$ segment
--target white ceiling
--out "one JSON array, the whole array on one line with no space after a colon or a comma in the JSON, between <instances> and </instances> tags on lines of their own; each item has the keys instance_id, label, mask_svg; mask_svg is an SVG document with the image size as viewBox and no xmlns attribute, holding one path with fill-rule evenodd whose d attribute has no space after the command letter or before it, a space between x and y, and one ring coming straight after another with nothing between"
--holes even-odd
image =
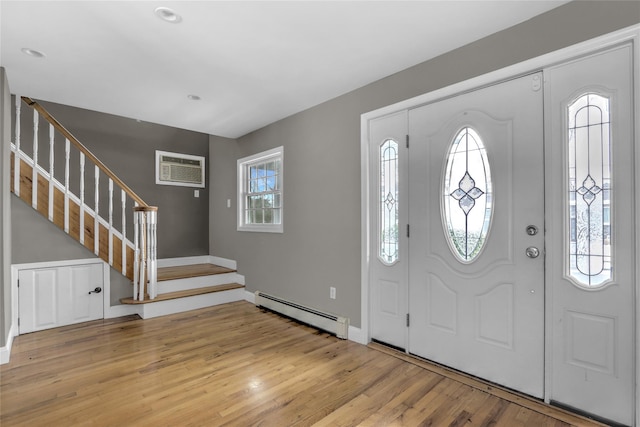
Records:
<instances>
[{"instance_id":1,"label":"white ceiling","mask_svg":"<svg viewBox=\"0 0 640 427\"><path fill-rule=\"evenodd\" d=\"M12 93L68 105L220 136L239 137L273 122L540 14L568 2L562 1L315 1L20 1L1 0L0 5L0 64L6 69ZM182 17L182 22L175 24L163 21L153 11L159 6L169 7ZM45 53L45 58L30 57L21 52L24 47ZM202 97L199 101L188 100L189 93Z\"/></svg>"}]
</instances>

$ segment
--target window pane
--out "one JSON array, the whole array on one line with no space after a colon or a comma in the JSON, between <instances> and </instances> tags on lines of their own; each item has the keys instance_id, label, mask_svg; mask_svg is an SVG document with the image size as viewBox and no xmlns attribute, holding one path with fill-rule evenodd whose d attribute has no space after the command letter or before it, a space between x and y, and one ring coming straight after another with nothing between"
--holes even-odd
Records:
<instances>
[{"instance_id":1,"label":"window pane","mask_svg":"<svg viewBox=\"0 0 640 427\"><path fill-rule=\"evenodd\" d=\"M485 147L479 135L471 128L467 127L459 131L452 143L447 160L443 191L444 223L452 252L461 262L471 262L478 256L486 241L492 214L492 185L489 165Z\"/></svg>"},{"instance_id":2,"label":"window pane","mask_svg":"<svg viewBox=\"0 0 640 427\"><path fill-rule=\"evenodd\" d=\"M259 192L263 192L267 190L266 187L266 179L264 178L259 178L257 181L257 187L256 191Z\"/></svg>"},{"instance_id":3,"label":"window pane","mask_svg":"<svg viewBox=\"0 0 640 427\"><path fill-rule=\"evenodd\" d=\"M273 223L276 224L280 224L281 222L281 210L279 209L273 209L272 211L273 219Z\"/></svg>"},{"instance_id":4,"label":"window pane","mask_svg":"<svg viewBox=\"0 0 640 427\"><path fill-rule=\"evenodd\" d=\"M568 107L569 126L567 130L568 146L569 196L569 214L570 218L567 236L570 240L568 257L569 261L569 275L579 283L588 287L595 287L603 284L612 277L611 242L611 199L613 189L611 185L611 148L609 118L609 99L596 94L585 94Z\"/></svg>"},{"instance_id":5,"label":"window pane","mask_svg":"<svg viewBox=\"0 0 640 427\"><path fill-rule=\"evenodd\" d=\"M264 209L263 212L263 222L267 224L272 224L273 222L273 220L272 209Z\"/></svg>"},{"instance_id":6,"label":"window pane","mask_svg":"<svg viewBox=\"0 0 640 427\"><path fill-rule=\"evenodd\" d=\"M263 213L262 209L257 209L253 211L253 223L256 224L262 224L263 222Z\"/></svg>"},{"instance_id":7,"label":"window pane","mask_svg":"<svg viewBox=\"0 0 640 427\"><path fill-rule=\"evenodd\" d=\"M266 187L267 185L266 191L274 191L276 188L277 177L275 176L268 176L266 180Z\"/></svg>"}]
</instances>

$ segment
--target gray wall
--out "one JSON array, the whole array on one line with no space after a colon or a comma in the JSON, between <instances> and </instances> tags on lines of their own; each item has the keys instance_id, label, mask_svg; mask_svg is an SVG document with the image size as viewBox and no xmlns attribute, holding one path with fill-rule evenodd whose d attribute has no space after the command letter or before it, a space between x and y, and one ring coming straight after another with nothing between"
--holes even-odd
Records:
<instances>
[{"instance_id":1,"label":"gray wall","mask_svg":"<svg viewBox=\"0 0 640 427\"><path fill-rule=\"evenodd\" d=\"M238 154L240 150L236 140L215 136L210 136L209 143L210 151L209 170L210 196L209 200L210 220L210 229L209 248L216 248L210 254L232 259L236 259L235 242L228 236L234 236L236 212L236 201L237 197L235 184L236 180L236 158L243 157ZM231 207L227 209L227 200L231 200Z\"/></svg>"},{"instance_id":2,"label":"gray wall","mask_svg":"<svg viewBox=\"0 0 640 427\"><path fill-rule=\"evenodd\" d=\"M423 63L268 126L241 138L236 143L210 137L211 162L220 166L211 170L210 180L217 184L211 187L210 254L236 259L240 273L245 274L248 291L260 290L349 317L352 325L360 327L360 114L514 64L640 22L640 2L584 1L567 4L523 23ZM281 145L284 145L284 234L237 232L235 214L237 205L235 159ZM337 287L337 300L329 300L329 286ZM232 197L234 207L228 210L223 202Z\"/></svg>"},{"instance_id":3,"label":"gray wall","mask_svg":"<svg viewBox=\"0 0 640 427\"><path fill-rule=\"evenodd\" d=\"M155 149L209 157L208 136L204 134L135 120L47 102L39 101L52 115L148 204L158 206L158 258L168 258L209 254L209 232L208 227L209 193L207 188L200 190L200 198L194 198L194 188L159 185L155 184ZM22 104L21 137L23 151L30 155L33 131L32 109ZM48 146L49 136L48 123L40 120L38 137L40 146L38 164L49 170ZM64 182L64 138L56 135L55 176L60 182ZM79 196L79 156L76 150L72 150L71 162L70 189ZM85 199L90 207L94 206L94 172L87 162L85 174ZM108 181L105 175L100 176L100 210L102 218L108 218ZM128 199L126 208L127 216L127 235L133 241L132 211L133 203ZM121 225L121 209L119 193L114 193L114 224ZM20 245L29 245L29 236L15 236Z\"/></svg>"},{"instance_id":4,"label":"gray wall","mask_svg":"<svg viewBox=\"0 0 640 427\"><path fill-rule=\"evenodd\" d=\"M4 68L0 68L0 148L1 152L0 159L0 242L0 275L2 286L0 293L0 347L6 346L11 324L11 286L10 275L12 256L10 244L11 240L10 191L10 134L11 124L10 92L8 82Z\"/></svg>"}]
</instances>

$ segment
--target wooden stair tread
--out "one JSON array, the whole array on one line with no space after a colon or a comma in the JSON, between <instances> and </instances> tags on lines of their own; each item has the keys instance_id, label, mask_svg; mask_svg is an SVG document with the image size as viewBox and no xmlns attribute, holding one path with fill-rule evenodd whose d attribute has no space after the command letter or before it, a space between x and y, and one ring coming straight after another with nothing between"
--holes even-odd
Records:
<instances>
[{"instance_id":1,"label":"wooden stair tread","mask_svg":"<svg viewBox=\"0 0 640 427\"><path fill-rule=\"evenodd\" d=\"M152 300L148 299L141 301L130 298L123 298L120 300L122 304L144 304L181 298L205 294L210 293L219 292L236 289L244 288L244 285L237 283L229 283L225 284L187 290L165 293L157 295L155 299Z\"/></svg>"},{"instance_id":2,"label":"wooden stair tread","mask_svg":"<svg viewBox=\"0 0 640 427\"><path fill-rule=\"evenodd\" d=\"M236 270L231 269L213 264L203 264L196 264L157 268L157 281L163 281L188 278L198 277L221 274L236 272Z\"/></svg>"}]
</instances>

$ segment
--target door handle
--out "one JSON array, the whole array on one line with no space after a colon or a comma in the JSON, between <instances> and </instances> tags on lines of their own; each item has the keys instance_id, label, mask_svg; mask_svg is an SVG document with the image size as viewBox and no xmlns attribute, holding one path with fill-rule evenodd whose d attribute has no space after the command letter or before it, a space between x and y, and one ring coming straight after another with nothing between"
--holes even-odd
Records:
<instances>
[{"instance_id":1,"label":"door handle","mask_svg":"<svg viewBox=\"0 0 640 427\"><path fill-rule=\"evenodd\" d=\"M99 293L103 290L102 289L101 287L97 287L92 291L87 292L90 294L95 293Z\"/></svg>"},{"instance_id":2,"label":"door handle","mask_svg":"<svg viewBox=\"0 0 640 427\"><path fill-rule=\"evenodd\" d=\"M528 247L525 251L526 256L530 258L536 258L538 257L540 252L538 248L531 246L532 247Z\"/></svg>"}]
</instances>

